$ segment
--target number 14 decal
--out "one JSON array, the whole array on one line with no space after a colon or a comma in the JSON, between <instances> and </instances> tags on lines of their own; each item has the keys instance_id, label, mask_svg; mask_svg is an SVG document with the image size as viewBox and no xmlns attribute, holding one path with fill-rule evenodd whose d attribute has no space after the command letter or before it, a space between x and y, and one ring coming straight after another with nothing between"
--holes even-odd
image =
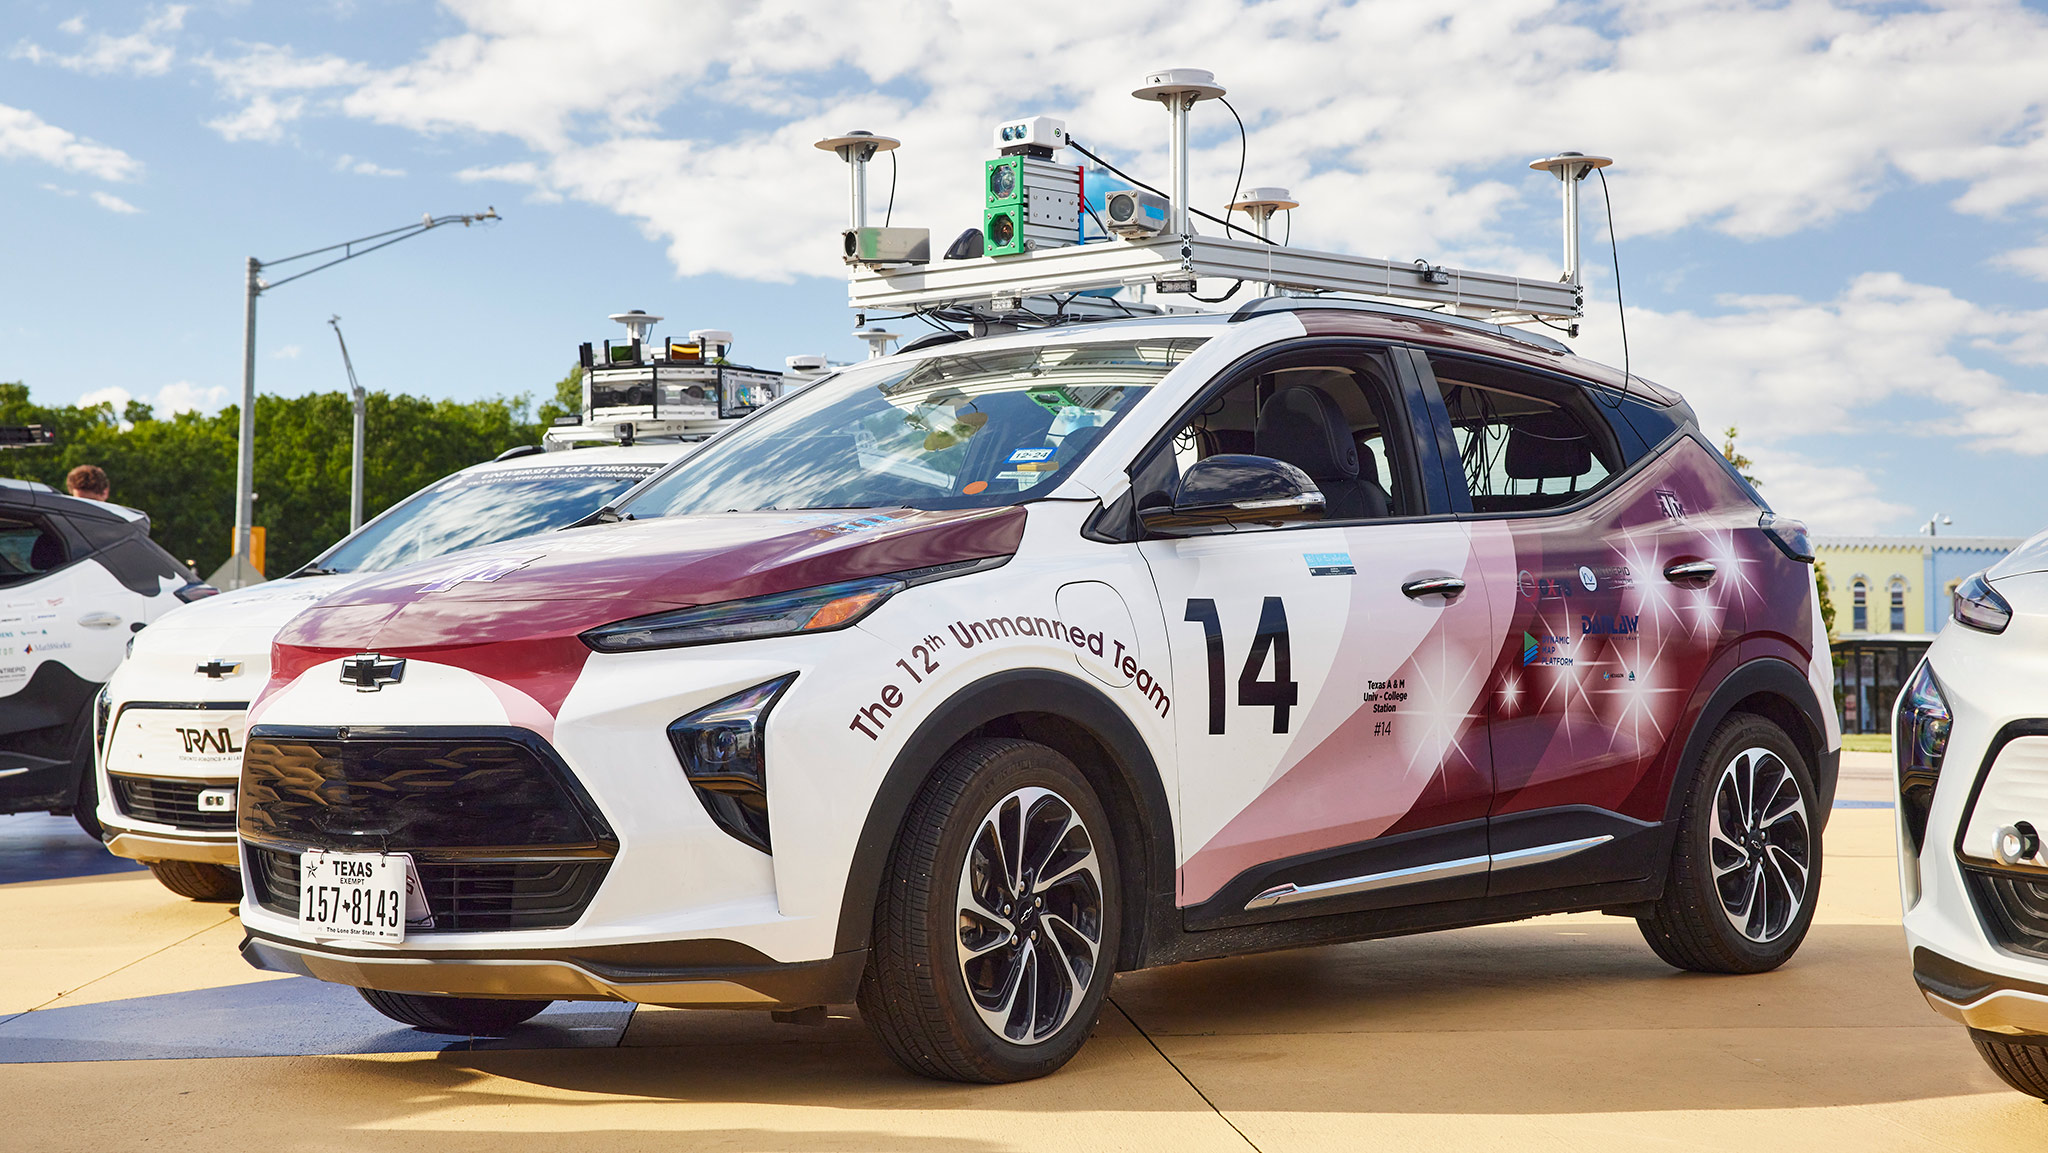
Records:
<instances>
[{"instance_id":1,"label":"number 14 decal","mask_svg":"<svg viewBox=\"0 0 2048 1153\"><path fill-rule=\"evenodd\" d=\"M1291 709L1298 701L1298 683L1291 679L1291 646L1283 599L1276 596L1264 597L1257 631L1238 679L1238 704L1242 706L1270 706L1274 711L1272 733L1287 734ZM1208 731L1212 736L1225 733L1225 694L1224 647L1221 624L1215 600L1208 598L1189 598L1183 620L1202 625L1206 639L1208 682ZM1271 653L1274 674L1271 680L1258 679Z\"/></svg>"}]
</instances>

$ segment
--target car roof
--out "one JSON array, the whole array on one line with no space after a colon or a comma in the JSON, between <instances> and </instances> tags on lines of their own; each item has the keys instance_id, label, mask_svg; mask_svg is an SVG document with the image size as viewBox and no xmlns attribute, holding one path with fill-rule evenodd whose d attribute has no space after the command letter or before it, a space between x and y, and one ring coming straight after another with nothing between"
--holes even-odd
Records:
<instances>
[{"instance_id":1,"label":"car roof","mask_svg":"<svg viewBox=\"0 0 2048 1153\"><path fill-rule=\"evenodd\" d=\"M619 464L643 464L659 467L676 459L699 446L694 443L670 442L644 442L630 446L609 445L598 447L530 453L509 458L488 461L460 470L452 475L466 475L499 471L514 471L555 467Z\"/></svg>"},{"instance_id":2,"label":"car roof","mask_svg":"<svg viewBox=\"0 0 2048 1153\"><path fill-rule=\"evenodd\" d=\"M1221 328L1266 317L1294 315L1310 335L1355 335L1508 360L1565 375L1662 406L1682 403L1683 396L1632 371L1627 373L1577 355L1560 341L1542 334L1440 312L1378 302L1346 299L1274 297L1251 302L1232 313L1216 311L1082 322L934 344L897 354L910 357L939 356L981 348L1034 343L1067 343L1104 339L1135 330L1152 330L1163 336L1175 335L1175 329Z\"/></svg>"},{"instance_id":3,"label":"car roof","mask_svg":"<svg viewBox=\"0 0 2048 1153\"><path fill-rule=\"evenodd\" d=\"M0 509L28 511L60 512L70 517L126 523L147 522L146 514L138 510L110 502L90 500L59 493L40 483L9 480L0 483Z\"/></svg>"}]
</instances>

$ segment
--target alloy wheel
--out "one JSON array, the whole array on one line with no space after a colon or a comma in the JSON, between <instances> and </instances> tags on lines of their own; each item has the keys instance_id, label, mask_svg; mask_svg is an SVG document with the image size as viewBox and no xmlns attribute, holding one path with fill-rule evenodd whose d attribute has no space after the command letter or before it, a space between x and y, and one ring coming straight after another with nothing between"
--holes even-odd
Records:
<instances>
[{"instance_id":1,"label":"alloy wheel","mask_svg":"<svg viewBox=\"0 0 2048 1153\"><path fill-rule=\"evenodd\" d=\"M1056 792L1032 785L1006 794L983 816L970 843L958 885L958 959L966 987L982 1020L994 1034L1020 1046L1041 1043L1056 1034L1078 1012L1098 963L1103 930L1104 894L1095 840L1072 805Z\"/></svg>"},{"instance_id":2,"label":"alloy wheel","mask_svg":"<svg viewBox=\"0 0 2048 1153\"><path fill-rule=\"evenodd\" d=\"M1709 848L1714 881L1724 912L1735 929L1752 942L1763 943L1775 940L1794 924L1808 896L1812 859L1812 840L1807 801L1795 774L1777 753L1754 746L1737 753L1725 767L1715 788Z\"/></svg>"}]
</instances>

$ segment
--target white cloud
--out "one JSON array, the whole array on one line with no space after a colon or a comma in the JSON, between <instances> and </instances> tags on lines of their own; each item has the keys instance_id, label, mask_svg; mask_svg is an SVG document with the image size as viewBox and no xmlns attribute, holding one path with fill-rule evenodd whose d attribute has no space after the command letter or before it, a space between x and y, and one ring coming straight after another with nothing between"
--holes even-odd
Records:
<instances>
[{"instance_id":1,"label":"white cloud","mask_svg":"<svg viewBox=\"0 0 2048 1153\"><path fill-rule=\"evenodd\" d=\"M2048 281L2048 243L2036 246L2013 250L2002 254L1992 262L1996 265L2037 280Z\"/></svg>"},{"instance_id":2,"label":"white cloud","mask_svg":"<svg viewBox=\"0 0 2048 1153\"><path fill-rule=\"evenodd\" d=\"M336 55L300 56L289 45L243 44L241 54L227 59L207 53L195 62L212 75L222 94L243 104L237 111L206 122L229 141L249 140L271 142L282 138L284 125L300 118L310 106L306 94L363 83L373 75L369 68Z\"/></svg>"},{"instance_id":3,"label":"white cloud","mask_svg":"<svg viewBox=\"0 0 2048 1153\"><path fill-rule=\"evenodd\" d=\"M1870 534L1885 531L1916 511L1912 507L1883 498L1877 481L1861 466L1820 464L1805 456L1769 446L1752 446L1743 438L1742 449L1754 461L1750 473L1764 482L1761 492L1778 512L1805 520L1816 532L1839 534Z\"/></svg>"},{"instance_id":4,"label":"white cloud","mask_svg":"<svg viewBox=\"0 0 2048 1153\"><path fill-rule=\"evenodd\" d=\"M306 100L298 95L275 100L270 94L256 94L236 113L206 121L207 125L229 141L248 140L270 143L282 138L284 125L297 119L304 109Z\"/></svg>"},{"instance_id":5,"label":"white cloud","mask_svg":"<svg viewBox=\"0 0 2048 1153\"><path fill-rule=\"evenodd\" d=\"M58 168L116 182L134 179L142 171L142 164L121 150L86 139L48 123L32 112L0 103L0 159L21 158L36 160Z\"/></svg>"},{"instance_id":6,"label":"white cloud","mask_svg":"<svg viewBox=\"0 0 2048 1153\"><path fill-rule=\"evenodd\" d=\"M273 358L280 359L295 359L299 357L302 350L298 345L288 344L279 348L272 353Z\"/></svg>"},{"instance_id":7,"label":"white cloud","mask_svg":"<svg viewBox=\"0 0 2048 1153\"><path fill-rule=\"evenodd\" d=\"M26 41L19 44L11 54L35 63L52 63L71 70L92 74L130 73L136 75L160 75L168 71L175 57L175 49L164 40L181 30L189 6L172 4L149 14L135 32L123 36L95 33L88 35L82 51L72 54L55 52ZM58 26L60 31L76 36L86 36L86 25L83 16L66 20Z\"/></svg>"},{"instance_id":8,"label":"white cloud","mask_svg":"<svg viewBox=\"0 0 2048 1153\"><path fill-rule=\"evenodd\" d=\"M783 3L615 3L600 22L571 4L450 0L463 28L389 70L258 46L221 77L243 92L319 92L344 114L417 131L506 137L527 147L530 159L469 170L467 178L512 179L546 193L587 201L638 220L685 275L711 270L768 280L835 273L828 238L843 215L836 162L810 151L809 141L857 124L904 138L897 219L947 234L978 220L975 174L991 123L1020 110L1063 114L1081 138L1144 174L1163 177L1165 117L1126 95L1138 69L1162 60L1214 66L1254 130L1247 183L1284 183L1303 195L1297 241L1392 256L1499 253L1503 213L1555 186L1473 179L1473 172L1571 146L1617 154L1624 236L1704 226L1745 238L1786 234L1865 208L1893 182L1961 182L1958 210L1993 214L2048 204L2048 15L2007 0L1903 10L1814 0L1759 7L1627 0L1599 7L1553 0L1481 0L1442 9L1388 0L1343 5L1325 0L1127 0L1111 16L1044 22L1020 37L1010 9L945 0L804 7ZM1235 173L1236 133L1220 106L1198 108L1197 196L1219 206ZM1129 28L1149 29L1143 60L1133 58Z\"/></svg>"},{"instance_id":9,"label":"white cloud","mask_svg":"<svg viewBox=\"0 0 2048 1153\"><path fill-rule=\"evenodd\" d=\"M84 393L76 403L76 407L87 408L103 403L110 403L117 414L121 412L129 401L133 399L133 394L126 389L118 386L111 386Z\"/></svg>"},{"instance_id":10,"label":"white cloud","mask_svg":"<svg viewBox=\"0 0 2048 1153\"><path fill-rule=\"evenodd\" d=\"M121 198L99 190L94 190L89 194L94 203L107 210L119 214L136 214L142 212L139 208Z\"/></svg>"},{"instance_id":11,"label":"white cloud","mask_svg":"<svg viewBox=\"0 0 2048 1153\"><path fill-rule=\"evenodd\" d=\"M181 380L165 386L157 393L152 402L158 415L171 415L191 411L212 412L223 406L229 397L229 390L222 386L201 387Z\"/></svg>"},{"instance_id":12,"label":"white cloud","mask_svg":"<svg viewBox=\"0 0 2048 1153\"><path fill-rule=\"evenodd\" d=\"M362 175L392 177L402 177L406 174L404 170L382 166L371 161L344 154L336 160L335 171Z\"/></svg>"}]
</instances>

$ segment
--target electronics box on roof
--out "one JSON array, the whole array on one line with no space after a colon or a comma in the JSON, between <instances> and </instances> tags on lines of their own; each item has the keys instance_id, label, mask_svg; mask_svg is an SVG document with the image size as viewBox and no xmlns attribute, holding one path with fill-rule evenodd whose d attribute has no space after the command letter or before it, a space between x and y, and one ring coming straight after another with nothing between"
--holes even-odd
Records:
<instances>
[{"instance_id":1,"label":"electronics box on roof","mask_svg":"<svg viewBox=\"0 0 2048 1153\"><path fill-rule=\"evenodd\" d=\"M647 329L662 318L631 313L614 316L634 334L626 340L584 344L579 348L583 375L583 410L579 418L565 418L546 434L547 447L558 448L585 442L627 443L654 438L700 439L742 418L782 395L784 378L782 373L729 363L724 355L734 339L729 331L706 329L692 330L688 339L647 340Z\"/></svg>"}]
</instances>

